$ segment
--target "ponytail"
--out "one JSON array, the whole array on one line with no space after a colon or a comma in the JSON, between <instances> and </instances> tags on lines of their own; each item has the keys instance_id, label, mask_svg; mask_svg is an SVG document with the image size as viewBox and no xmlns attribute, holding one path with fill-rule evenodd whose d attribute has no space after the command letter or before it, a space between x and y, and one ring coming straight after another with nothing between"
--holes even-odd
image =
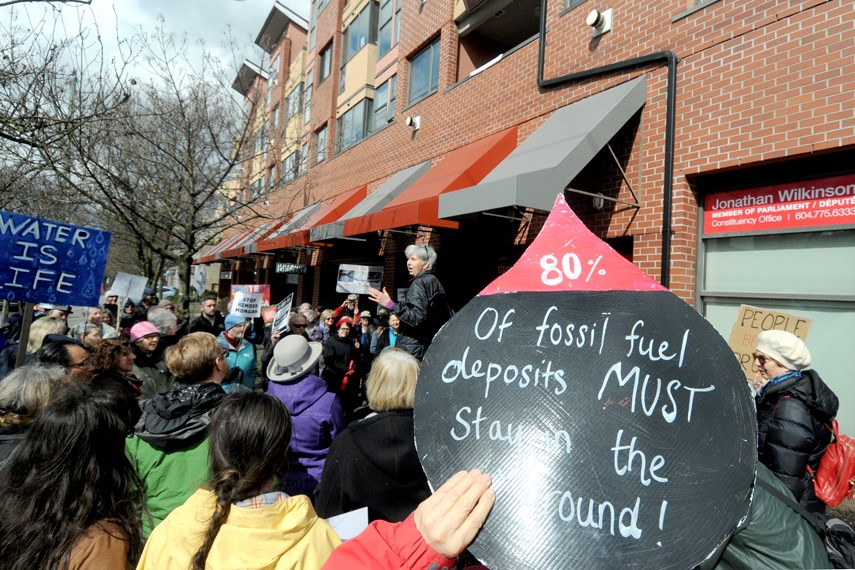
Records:
<instances>
[{"instance_id":1,"label":"ponytail","mask_svg":"<svg viewBox=\"0 0 855 570\"><path fill-rule=\"evenodd\" d=\"M209 461L211 477L210 487L216 498L216 505L202 545L192 559L192 570L204 570L207 558L220 529L227 522L232 504L260 495L273 482L275 475L287 462L287 450L291 434L290 416L285 405L274 397L263 393L248 392L229 395L219 404L209 427Z\"/></svg>"},{"instance_id":2,"label":"ponytail","mask_svg":"<svg viewBox=\"0 0 855 570\"><path fill-rule=\"evenodd\" d=\"M233 499L240 475L236 469L226 469L218 474L213 491L216 496L216 505L205 537L202 545L193 558L191 570L204 570L208 555L221 527L228 518Z\"/></svg>"}]
</instances>

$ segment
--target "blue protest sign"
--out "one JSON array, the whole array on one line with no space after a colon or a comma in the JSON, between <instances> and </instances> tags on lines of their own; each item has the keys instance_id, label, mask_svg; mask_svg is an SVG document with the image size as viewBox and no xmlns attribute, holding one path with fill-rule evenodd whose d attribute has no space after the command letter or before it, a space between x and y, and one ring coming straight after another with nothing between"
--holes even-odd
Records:
<instances>
[{"instance_id":1,"label":"blue protest sign","mask_svg":"<svg viewBox=\"0 0 855 570\"><path fill-rule=\"evenodd\" d=\"M0 298L35 303L41 302L64 305L97 305L111 237L109 232L0 211Z\"/></svg>"}]
</instances>

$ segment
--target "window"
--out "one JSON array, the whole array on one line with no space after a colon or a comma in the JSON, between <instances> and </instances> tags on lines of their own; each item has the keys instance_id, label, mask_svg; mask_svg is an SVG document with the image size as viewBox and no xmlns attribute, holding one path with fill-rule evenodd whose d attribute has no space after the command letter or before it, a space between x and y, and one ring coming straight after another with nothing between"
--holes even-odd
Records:
<instances>
[{"instance_id":1,"label":"window","mask_svg":"<svg viewBox=\"0 0 855 570\"><path fill-rule=\"evenodd\" d=\"M436 91L438 87L439 69L440 43L438 38L409 61L408 102L413 102L423 98Z\"/></svg>"},{"instance_id":2,"label":"window","mask_svg":"<svg viewBox=\"0 0 855 570\"><path fill-rule=\"evenodd\" d=\"M370 2L351 23L346 29L343 36L342 53L342 66L367 44L377 42L376 32L377 26L377 16L376 3Z\"/></svg>"},{"instance_id":3,"label":"window","mask_svg":"<svg viewBox=\"0 0 855 570\"><path fill-rule=\"evenodd\" d=\"M504 55L508 54L538 35L540 23L539 17L541 0L517 0L507 4L497 13L488 3L480 4L457 21L459 37L457 81L459 81L484 70L488 67L499 62ZM577 4L584 0L572 0ZM567 7L570 0L564 0Z\"/></svg>"},{"instance_id":4,"label":"window","mask_svg":"<svg viewBox=\"0 0 855 570\"><path fill-rule=\"evenodd\" d=\"M378 58L389 52L394 45L397 45L398 41L400 26L400 11L403 0L381 0L379 11L378 32Z\"/></svg>"},{"instance_id":5,"label":"window","mask_svg":"<svg viewBox=\"0 0 855 570\"><path fill-rule=\"evenodd\" d=\"M314 12L316 18L320 14L329 2L329 0L314 0L313 4L315 5Z\"/></svg>"},{"instance_id":6,"label":"window","mask_svg":"<svg viewBox=\"0 0 855 570\"><path fill-rule=\"evenodd\" d=\"M286 184L294 180L298 176L300 163L300 151L295 151L290 154L282 161L281 170L284 184Z\"/></svg>"},{"instance_id":7,"label":"window","mask_svg":"<svg viewBox=\"0 0 855 570\"><path fill-rule=\"evenodd\" d=\"M299 82L288 94L286 98L285 113L285 119L282 123L287 123L290 119L299 115L301 111L303 85Z\"/></svg>"},{"instance_id":8,"label":"window","mask_svg":"<svg viewBox=\"0 0 855 570\"><path fill-rule=\"evenodd\" d=\"M306 76L306 81L304 101L304 118L303 120L304 124L308 123L310 119L311 109L311 105L313 82L313 72L309 71Z\"/></svg>"},{"instance_id":9,"label":"window","mask_svg":"<svg viewBox=\"0 0 855 570\"><path fill-rule=\"evenodd\" d=\"M327 135L327 129L326 126L317 131L315 135L315 163L322 162L326 157Z\"/></svg>"},{"instance_id":10,"label":"window","mask_svg":"<svg viewBox=\"0 0 855 570\"><path fill-rule=\"evenodd\" d=\"M268 184L269 192L273 192L275 188L276 183L275 170L275 166L270 166L268 173Z\"/></svg>"},{"instance_id":11,"label":"window","mask_svg":"<svg viewBox=\"0 0 855 570\"><path fill-rule=\"evenodd\" d=\"M308 46L308 51L312 51L315 46L315 24L313 18L309 33Z\"/></svg>"},{"instance_id":12,"label":"window","mask_svg":"<svg viewBox=\"0 0 855 570\"><path fill-rule=\"evenodd\" d=\"M271 76L273 80L275 86L278 82L278 80L280 69L280 58L278 54L271 65Z\"/></svg>"},{"instance_id":13,"label":"window","mask_svg":"<svg viewBox=\"0 0 855 570\"><path fill-rule=\"evenodd\" d=\"M365 138L367 131L367 120L371 115L372 99L363 99L339 118L337 133L338 138L337 147L339 152L344 150L355 144Z\"/></svg>"},{"instance_id":14,"label":"window","mask_svg":"<svg viewBox=\"0 0 855 570\"><path fill-rule=\"evenodd\" d=\"M323 82L331 73L332 57L332 41L326 47L322 49L318 57L319 59L318 65L319 71L319 84Z\"/></svg>"},{"instance_id":15,"label":"window","mask_svg":"<svg viewBox=\"0 0 855 570\"><path fill-rule=\"evenodd\" d=\"M257 131L255 135L255 139L253 145L253 155L257 157L258 156L262 156L262 157L266 155L266 149L265 132L263 128Z\"/></svg>"},{"instance_id":16,"label":"window","mask_svg":"<svg viewBox=\"0 0 855 570\"><path fill-rule=\"evenodd\" d=\"M260 178L253 182L250 186L250 193L249 198L253 201L260 199L263 193L263 180Z\"/></svg>"},{"instance_id":17,"label":"window","mask_svg":"<svg viewBox=\"0 0 855 570\"><path fill-rule=\"evenodd\" d=\"M278 106L273 109L271 117L270 130L274 135L278 132L279 108Z\"/></svg>"},{"instance_id":18,"label":"window","mask_svg":"<svg viewBox=\"0 0 855 570\"><path fill-rule=\"evenodd\" d=\"M375 90L373 118L371 123L370 132L374 132L382 128L387 124L393 122L395 111L396 87L396 75L390 78Z\"/></svg>"},{"instance_id":19,"label":"window","mask_svg":"<svg viewBox=\"0 0 855 570\"><path fill-rule=\"evenodd\" d=\"M307 165L309 155L308 150L308 143L303 143L300 151L299 168L298 175L304 175L307 171L308 163Z\"/></svg>"}]
</instances>

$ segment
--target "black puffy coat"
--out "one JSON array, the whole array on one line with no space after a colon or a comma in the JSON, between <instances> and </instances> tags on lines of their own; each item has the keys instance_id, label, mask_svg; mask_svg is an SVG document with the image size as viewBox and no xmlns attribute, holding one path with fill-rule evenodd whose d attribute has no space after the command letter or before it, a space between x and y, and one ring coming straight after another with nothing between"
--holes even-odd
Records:
<instances>
[{"instance_id":1,"label":"black puffy coat","mask_svg":"<svg viewBox=\"0 0 855 570\"><path fill-rule=\"evenodd\" d=\"M333 441L326 459L320 483L315 490L315 508L319 515L326 518L363 507L368 507L369 520L403 521L431 493L414 444L413 409L385 411L352 423Z\"/></svg>"},{"instance_id":2,"label":"black puffy coat","mask_svg":"<svg viewBox=\"0 0 855 570\"><path fill-rule=\"evenodd\" d=\"M355 348L353 339L347 338L341 338L337 332L333 332L323 347L322 356L324 363L324 369L322 376L328 386L330 391L337 394L341 391L341 384L346 372L348 371L351 361L358 361L359 357L359 351Z\"/></svg>"},{"instance_id":3,"label":"black puffy coat","mask_svg":"<svg viewBox=\"0 0 855 570\"><path fill-rule=\"evenodd\" d=\"M813 481L807 469L808 465L814 473L832 435L826 425L837 415L838 398L813 370L804 370L801 377L788 379L767 387L757 399L758 441L758 460L773 472L787 487L802 506L812 512L824 512L825 506L815 494Z\"/></svg>"},{"instance_id":4,"label":"black puffy coat","mask_svg":"<svg viewBox=\"0 0 855 570\"><path fill-rule=\"evenodd\" d=\"M425 271L413 278L406 294L406 300L402 303L396 303L391 310L401 320L396 347L407 351L420 360L424 357L426 351L438 331L448 320L452 316L453 312L448 304L444 289L438 279L429 271Z\"/></svg>"}]
</instances>

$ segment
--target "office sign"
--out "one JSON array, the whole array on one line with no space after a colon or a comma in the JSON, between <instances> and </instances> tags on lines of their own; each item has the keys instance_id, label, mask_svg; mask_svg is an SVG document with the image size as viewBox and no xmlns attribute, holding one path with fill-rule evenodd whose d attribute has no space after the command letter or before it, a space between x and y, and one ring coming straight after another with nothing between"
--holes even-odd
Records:
<instances>
[{"instance_id":1,"label":"office sign","mask_svg":"<svg viewBox=\"0 0 855 570\"><path fill-rule=\"evenodd\" d=\"M281 262L277 262L275 265L275 272L277 273L298 274L302 274L306 273L306 264L297 264Z\"/></svg>"},{"instance_id":2,"label":"office sign","mask_svg":"<svg viewBox=\"0 0 855 570\"><path fill-rule=\"evenodd\" d=\"M833 226L847 224L855 224L855 173L841 176L829 177L802 182L766 186L758 188L710 194L704 198L704 234L711 234L783 229Z\"/></svg>"}]
</instances>

